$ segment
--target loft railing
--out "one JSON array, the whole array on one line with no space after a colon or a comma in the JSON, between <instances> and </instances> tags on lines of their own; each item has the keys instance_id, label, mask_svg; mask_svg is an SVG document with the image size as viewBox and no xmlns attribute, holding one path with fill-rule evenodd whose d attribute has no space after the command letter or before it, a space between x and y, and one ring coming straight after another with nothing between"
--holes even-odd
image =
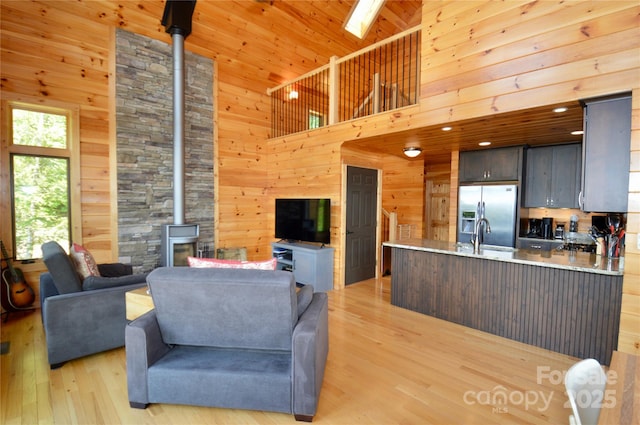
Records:
<instances>
[{"instance_id":1,"label":"loft railing","mask_svg":"<svg viewBox=\"0 0 640 425\"><path fill-rule=\"evenodd\" d=\"M272 137L278 137L399 108L416 104L418 100L420 56L420 28L416 27L342 58L332 57L330 63L277 87L267 90L267 94L271 96Z\"/></svg>"},{"instance_id":2,"label":"loft railing","mask_svg":"<svg viewBox=\"0 0 640 425\"><path fill-rule=\"evenodd\" d=\"M397 239L398 224L397 217L397 213L393 212L387 212L383 207L382 212L383 216L382 223L382 241L393 241Z\"/></svg>"},{"instance_id":3,"label":"loft railing","mask_svg":"<svg viewBox=\"0 0 640 425\"><path fill-rule=\"evenodd\" d=\"M381 230L382 234L381 241L394 241L397 239L398 221L396 212L389 212L382 208L382 223ZM390 274L391 266L391 249L388 247L381 247L380 258L381 258L380 265L381 269L379 275L384 276Z\"/></svg>"}]
</instances>

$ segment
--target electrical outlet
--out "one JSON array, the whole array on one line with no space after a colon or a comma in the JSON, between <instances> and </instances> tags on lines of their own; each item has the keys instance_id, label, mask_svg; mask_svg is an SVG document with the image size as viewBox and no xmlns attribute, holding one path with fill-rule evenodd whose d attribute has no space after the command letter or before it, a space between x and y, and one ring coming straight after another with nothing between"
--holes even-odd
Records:
<instances>
[{"instance_id":1,"label":"electrical outlet","mask_svg":"<svg viewBox=\"0 0 640 425\"><path fill-rule=\"evenodd\" d=\"M638 234L637 235L637 249L640 250L640 233Z\"/></svg>"}]
</instances>

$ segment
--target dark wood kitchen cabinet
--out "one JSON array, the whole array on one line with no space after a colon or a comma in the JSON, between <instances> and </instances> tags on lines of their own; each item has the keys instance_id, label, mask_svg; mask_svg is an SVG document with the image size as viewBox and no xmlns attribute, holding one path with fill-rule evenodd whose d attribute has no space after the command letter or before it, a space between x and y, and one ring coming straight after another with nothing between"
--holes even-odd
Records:
<instances>
[{"instance_id":1,"label":"dark wood kitchen cabinet","mask_svg":"<svg viewBox=\"0 0 640 425\"><path fill-rule=\"evenodd\" d=\"M631 95L584 101L584 147L583 164L582 199L581 210L589 212L627 212L629 185L631 125Z\"/></svg>"},{"instance_id":2,"label":"dark wood kitchen cabinet","mask_svg":"<svg viewBox=\"0 0 640 425\"><path fill-rule=\"evenodd\" d=\"M527 153L525 176L525 186L524 207L529 208L535 207L558 208L579 208L578 200L580 191L581 175L582 148L580 143L528 148Z\"/></svg>"},{"instance_id":3,"label":"dark wood kitchen cabinet","mask_svg":"<svg viewBox=\"0 0 640 425\"><path fill-rule=\"evenodd\" d=\"M476 151L472 151L460 152L460 162L459 181L468 183L473 182L484 182L513 181L520 180L523 147L514 147L512 148L499 148Z\"/></svg>"}]
</instances>

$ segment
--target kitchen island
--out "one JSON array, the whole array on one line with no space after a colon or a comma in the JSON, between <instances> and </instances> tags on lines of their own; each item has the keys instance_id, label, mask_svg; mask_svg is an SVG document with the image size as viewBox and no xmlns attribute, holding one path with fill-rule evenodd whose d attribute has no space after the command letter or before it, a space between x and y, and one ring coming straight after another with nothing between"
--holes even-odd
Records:
<instances>
[{"instance_id":1,"label":"kitchen island","mask_svg":"<svg viewBox=\"0 0 640 425\"><path fill-rule=\"evenodd\" d=\"M611 259L581 252L526 250L484 246L475 254L471 245L418 239L385 242L383 245L391 248L391 301L394 305L508 338L580 358L592 357L608 365L617 343L622 294L623 258Z\"/></svg>"}]
</instances>

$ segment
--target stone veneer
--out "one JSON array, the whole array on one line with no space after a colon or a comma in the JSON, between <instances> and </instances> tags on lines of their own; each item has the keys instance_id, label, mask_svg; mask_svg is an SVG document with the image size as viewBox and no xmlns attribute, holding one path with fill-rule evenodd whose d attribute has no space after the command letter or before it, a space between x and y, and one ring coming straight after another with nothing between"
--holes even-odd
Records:
<instances>
[{"instance_id":1,"label":"stone veneer","mask_svg":"<svg viewBox=\"0 0 640 425\"><path fill-rule=\"evenodd\" d=\"M132 264L135 272L147 272L158 266L160 259L161 230L163 225L173 223L173 62L171 45L122 30L116 30L116 100L118 235L119 259ZM214 212L213 175L213 61L186 51L185 57L185 223L200 225L200 243L208 243L213 253L213 216Z\"/></svg>"}]
</instances>

